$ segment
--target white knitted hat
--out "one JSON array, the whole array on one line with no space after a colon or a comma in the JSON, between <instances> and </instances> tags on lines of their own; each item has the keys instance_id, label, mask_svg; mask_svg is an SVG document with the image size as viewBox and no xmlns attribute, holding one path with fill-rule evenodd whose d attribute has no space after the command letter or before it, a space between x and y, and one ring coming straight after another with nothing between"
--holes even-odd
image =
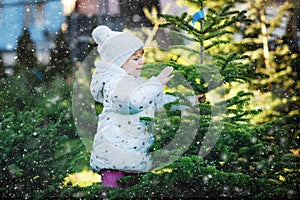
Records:
<instances>
[{"instance_id":1,"label":"white knitted hat","mask_svg":"<svg viewBox=\"0 0 300 200\"><path fill-rule=\"evenodd\" d=\"M92 36L94 40L98 45L98 51L100 55L101 60L107 63L108 63L112 64L113 63L121 67L134 52L140 48L144 46L143 42L137 37L129 33L112 31L109 27L100 25L102 26L100 26L96 27L92 32Z\"/></svg>"}]
</instances>

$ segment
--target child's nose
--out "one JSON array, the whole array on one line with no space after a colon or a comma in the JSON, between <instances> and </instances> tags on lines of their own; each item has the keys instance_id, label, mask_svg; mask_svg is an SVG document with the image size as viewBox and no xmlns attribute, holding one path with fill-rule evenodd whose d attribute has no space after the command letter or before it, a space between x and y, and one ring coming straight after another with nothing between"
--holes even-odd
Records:
<instances>
[{"instance_id":1,"label":"child's nose","mask_svg":"<svg viewBox=\"0 0 300 200\"><path fill-rule=\"evenodd\" d=\"M139 59L139 64L142 65L144 64L144 60L142 59L143 58Z\"/></svg>"}]
</instances>

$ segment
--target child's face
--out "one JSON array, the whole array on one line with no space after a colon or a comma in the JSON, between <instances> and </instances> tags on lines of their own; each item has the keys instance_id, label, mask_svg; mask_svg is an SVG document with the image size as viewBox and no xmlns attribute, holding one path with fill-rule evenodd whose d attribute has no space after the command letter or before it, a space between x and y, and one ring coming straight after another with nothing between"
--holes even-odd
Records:
<instances>
[{"instance_id":1,"label":"child's face","mask_svg":"<svg viewBox=\"0 0 300 200\"><path fill-rule=\"evenodd\" d=\"M135 77L139 77L141 75L141 71L144 64L143 56L144 52L144 51L142 48L138 50L123 64L122 68L130 75L131 75Z\"/></svg>"}]
</instances>

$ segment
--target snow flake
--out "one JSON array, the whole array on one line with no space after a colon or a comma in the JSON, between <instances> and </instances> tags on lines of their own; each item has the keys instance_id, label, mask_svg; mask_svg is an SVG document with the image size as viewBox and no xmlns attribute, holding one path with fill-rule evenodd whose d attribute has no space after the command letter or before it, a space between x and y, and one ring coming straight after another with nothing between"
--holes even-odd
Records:
<instances>
[{"instance_id":1,"label":"snow flake","mask_svg":"<svg viewBox=\"0 0 300 200\"><path fill-rule=\"evenodd\" d=\"M228 154L222 154L221 158L222 160L226 160L228 156L226 155Z\"/></svg>"},{"instance_id":2,"label":"snow flake","mask_svg":"<svg viewBox=\"0 0 300 200\"><path fill-rule=\"evenodd\" d=\"M281 137L280 139L280 143L283 144L286 142L286 138L285 137Z\"/></svg>"},{"instance_id":3,"label":"snow flake","mask_svg":"<svg viewBox=\"0 0 300 200\"><path fill-rule=\"evenodd\" d=\"M252 137L251 139L251 143L256 143L257 142L257 138L256 137Z\"/></svg>"}]
</instances>

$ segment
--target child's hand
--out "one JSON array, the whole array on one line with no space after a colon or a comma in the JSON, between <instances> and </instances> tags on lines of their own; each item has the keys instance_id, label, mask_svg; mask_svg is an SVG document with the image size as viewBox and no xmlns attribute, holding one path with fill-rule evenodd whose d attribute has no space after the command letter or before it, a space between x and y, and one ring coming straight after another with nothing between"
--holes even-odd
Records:
<instances>
[{"instance_id":1,"label":"child's hand","mask_svg":"<svg viewBox=\"0 0 300 200\"><path fill-rule=\"evenodd\" d=\"M173 69L174 68L169 66L165 68L161 71L161 72L157 77L157 78L162 85L164 85L169 82L170 79L174 77L173 73L172 75Z\"/></svg>"}]
</instances>

